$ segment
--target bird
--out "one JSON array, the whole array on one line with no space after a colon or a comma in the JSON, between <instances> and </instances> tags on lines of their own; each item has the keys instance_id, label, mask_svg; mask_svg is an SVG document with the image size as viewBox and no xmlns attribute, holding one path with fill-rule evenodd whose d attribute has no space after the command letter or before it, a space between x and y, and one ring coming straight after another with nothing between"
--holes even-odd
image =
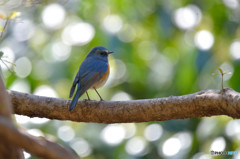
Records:
<instances>
[{"instance_id":1,"label":"bird","mask_svg":"<svg viewBox=\"0 0 240 159\"><path fill-rule=\"evenodd\" d=\"M110 71L110 69L108 59L109 55L114 52L109 50L101 46L97 46L97 47L92 48L82 63L79 68L79 70L76 75L71 88L69 98L72 98L73 95L75 91L76 86L78 87L77 88L76 92L71 102L69 107L69 111L72 111L75 107L79 98L86 92L88 99L89 100L90 100L89 96L87 92L88 89L94 89L102 102L103 99L98 92L97 89L98 88L102 87L106 82L108 78Z\"/></svg>"}]
</instances>

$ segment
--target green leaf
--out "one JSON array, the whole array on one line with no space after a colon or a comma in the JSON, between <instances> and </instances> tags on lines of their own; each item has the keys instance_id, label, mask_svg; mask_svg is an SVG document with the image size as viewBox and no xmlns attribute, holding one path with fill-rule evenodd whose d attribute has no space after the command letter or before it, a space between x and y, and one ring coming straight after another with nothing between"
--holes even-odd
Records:
<instances>
[{"instance_id":1,"label":"green leaf","mask_svg":"<svg viewBox=\"0 0 240 159\"><path fill-rule=\"evenodd\" d=\"M222 76L224 74L222 69L220 68L218 68L218 69Z\"/></svg>"},{"instance_id":2,"label":"green leaf","mask_svg":"<svg viewBox=\"0 0 240 159\"><path fill-rule=\"evenodd\" d=\"M1 59L4 53L1 51L0 52L0 57Z\"/></svg>"},{"instance_id":3,"label":"green leaf","mask_svg":"<svg viewBox=\"0 0 240 159\"><path fill-rule=\"evenodd\" d=\"M8 17L8 19L13 19L19 16L20 16L20 12L17 12L15 11L11 13Z\"/></svg>"},{"instance_id":4,"label":"green leaf","mask_svg":"<svg viewBox=\"0 0 240 159\"><path fill-rule=\"evenodd\" d=\"M0 32L3 32L4 30L4 29L0 24Z\"/></svg>"}]
</instances>

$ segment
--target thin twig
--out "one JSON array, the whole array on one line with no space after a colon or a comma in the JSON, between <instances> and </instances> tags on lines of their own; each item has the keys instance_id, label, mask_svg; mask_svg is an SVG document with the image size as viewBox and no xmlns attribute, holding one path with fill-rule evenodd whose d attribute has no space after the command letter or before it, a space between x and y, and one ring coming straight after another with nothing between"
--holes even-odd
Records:
<instances>
[{"instance_id":1,"label":"thin twig","mask_svg":"<svg viewBox=\"0 0 240 159\"><path fill-rule=\"evenodd\" d=\"M13 72L1 58L0 61L2 61L2 62L6 67L8 70L9 71L12 73L14 73L14 70ZM11 62L6 61L6 62L11 63Z\"/></svg>"},{"instance_id":2,"label":"thin twig","mask_svg":"<svg viewBox=\"0 0 240 159\"><path fill-rule=\"evenodd\" d=\"M221 83L222 89L223 91L223 76L222 74Z\"/></svg>"},{"instance_id":3,"label":"thin twig","mask_svg":"<svg viewBox=\"0 0 240 159\"><path fill-rule=\"evenodd\" d=\"M7 26L9 19L10 18L7 18L5 24L3 28L3 32L2 30L0 37L0 40L2 40L3 36L3 34Z\"/></svg>"}]
</instances>

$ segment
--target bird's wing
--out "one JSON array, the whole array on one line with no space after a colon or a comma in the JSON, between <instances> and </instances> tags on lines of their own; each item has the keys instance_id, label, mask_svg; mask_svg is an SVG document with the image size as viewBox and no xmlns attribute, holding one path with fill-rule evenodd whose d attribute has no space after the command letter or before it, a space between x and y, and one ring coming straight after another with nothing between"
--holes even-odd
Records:
<instances>
[{"instance_id":1,"label":"bird's wing","mask_svg":"<svg viewBox=\"0 0 240 159\"><path fill-rule=\"evenodd\" d=\"M76 85L79 81L79 71L76 75L71 88L69 97L70 99L73 95L75 90Z\"/></svg>"},{"instance_id":2,"label":"bird's wing","mask_svg":"<svg viewBox=\"0 0 240 159\"><path fill-rule=\"evenodd\" d=\"M92 64L85 68L88 68L83 71L85 72L80 72L80 83L82 91L81 92L83 93L89 89L92 85L100 80L103 75L107 72L108 68L108 67L107 63L101 61L97 61L94 63L90 63ZM80 69L81 71L81 68Z\"/></svg>"},{"instance_id":3,"label":"bird's wing","mask_svg":"<svg viewBox=\"0 0 240 159\"><path fill-rule=\"evenodd\" d=\"M78 87L75 95L73 99L70 104L69 109L69 111L72 111L76 105L79 98L80 97L88 90L86 89L89 89L99 77L99 72L93 74L90 72L86 72L82 77L80 81L80 85L78 82ZM82 79L85 82L83 83L82 84ZM87 80L87 84L86 82Z\"/></svg>"}]
</instances>

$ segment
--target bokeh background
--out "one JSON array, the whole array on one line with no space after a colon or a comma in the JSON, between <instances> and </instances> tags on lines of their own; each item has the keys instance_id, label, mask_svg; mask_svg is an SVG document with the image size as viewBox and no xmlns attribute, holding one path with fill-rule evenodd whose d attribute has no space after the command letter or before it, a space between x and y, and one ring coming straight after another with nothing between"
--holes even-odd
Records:
<instances>
[{"instance_id":1,"label":"bokeh background","mask_svg":"<svg viewBox=\"0 0 240 159\"><path fill-rule=\"evenodd\" d=\"M150 0L146 1L132 0L118 0L114 1L106 0L73 0L51 1L3 0L0 4L0 25L2 28L7 20L3 19L15 11L19 17L9 20L8 25L0 42L0 49L4 54L1 58L0 64L4 80L8 89L39 95L63 98L68 98L70 87L81 63L93 46L103 46L116 53L110 55L111 74L106 86L98 90L105 100L129 100L155 98L188 94L205 89L221 89L221 77L217 71L219 67L225 72L224 79L224 87L230 87L239 92L240 66L240 2L236 0L166 0ZM24 128L31 134L38 136L46 136L69 148L82 158L91 159L127 159L144 158L148 159L159 158L197 159L216 158L240 158L240 121L224 116L155 122L120 124L110 124L80 123L68 121L52 120L15 115L17 123ZM219 151L238 151L238 155L230 156L211 156L210 150ZM97 94L93 91L88 91L93 100L99 100ZM25 152L25 158L37 158ZM80 99L86 99L85 95Z\"/></svg>"}]
</instances>

